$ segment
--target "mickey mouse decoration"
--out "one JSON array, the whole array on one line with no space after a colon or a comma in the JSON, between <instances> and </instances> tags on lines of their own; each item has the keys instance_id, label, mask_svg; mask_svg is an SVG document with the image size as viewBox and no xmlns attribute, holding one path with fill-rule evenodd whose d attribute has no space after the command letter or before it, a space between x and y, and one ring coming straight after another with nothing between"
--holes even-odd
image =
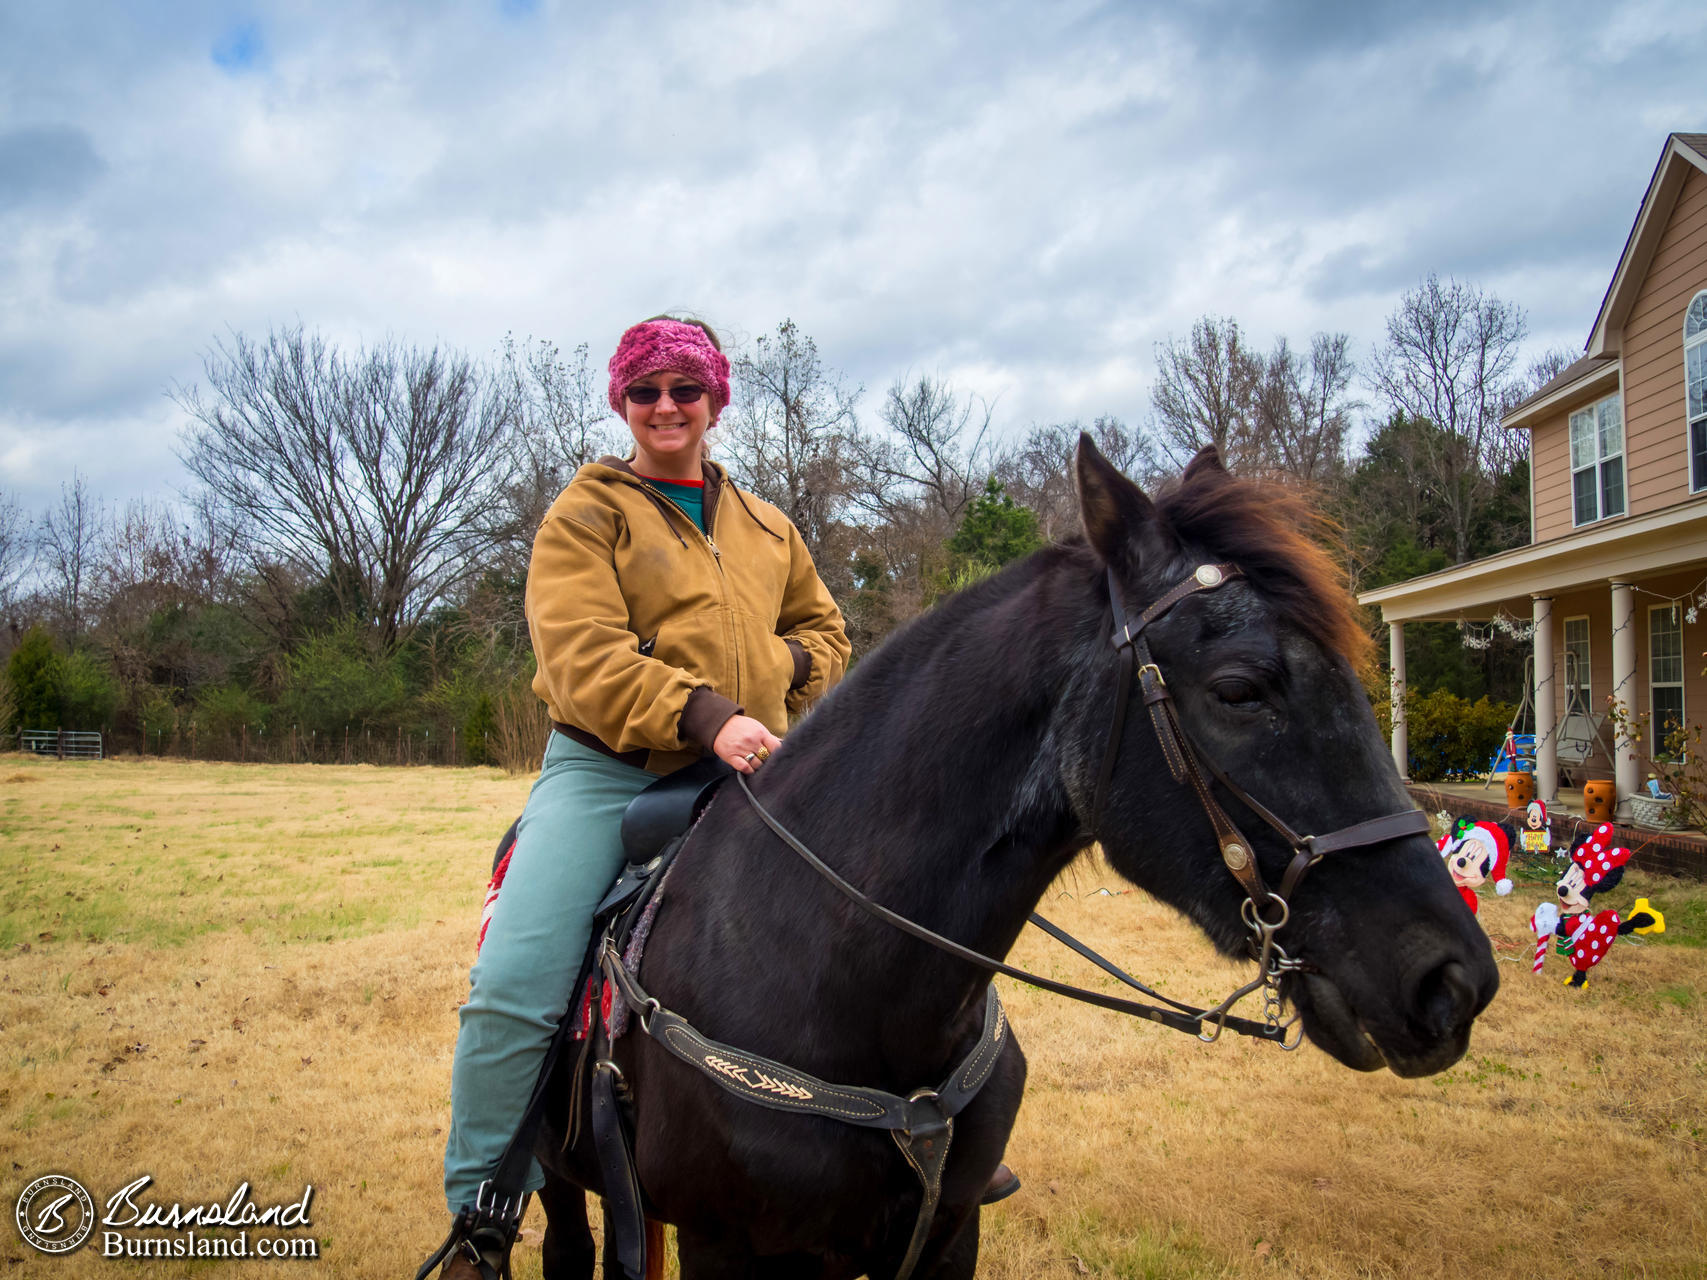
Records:
<instances>
[{"instance_id":1,"label":"mickey mouse decoration","mask_svg":"<svg viewBox=\"0 0 1707 1280\"><path fill-rule=\"evenodd\" d=\"M1532 800L1526 808L1524 829L1521 833L1521 848L1526 853L1547 854L1551 845L1549 824L1544 801Z\"/></svg>"},{"instance_id":2,"label":"mickey mouse decoration","mask_svg":"<svg viewBox=\"0 0 1707 1280\"><path fill-rule=\"evenodd\" d=\"M1479 910L1478 888L1490 880L1494 881L1495 892L1503 897L1511 892L1512 883L1507 876L1509 856L1516 834L1514 829L1504 824L1481 821L1466 816L1458 818L1450 832L1437 843L1454 884L1466 904L1473 913Z\"/></svg>"},{"instance_id":3,"label":"mickey mouse decoration","mask_svg":"<svg viewBox=\"0 0 1707 1280\"><path fill-rule=\"evenodd\" d=\"M1644 898L1636 900L1627 919L1611 908L1591 915L1588 902L1597 894L1618 886L1632 851L1614 844L1615 833L1611 824L1602 824L1571 848L1571 866L1555 886L1560 903L1545 902L1539 905L1529 924L1537 939L1533 971L1540 973L1549 938L1558 954L1569 958L1574 970L1566 985L1578 990L1586 986L1588 971L1602 960L1617 937L1634 932L1643 934L1664 932L1664 916Z\"/></svg>"}]
</instances>

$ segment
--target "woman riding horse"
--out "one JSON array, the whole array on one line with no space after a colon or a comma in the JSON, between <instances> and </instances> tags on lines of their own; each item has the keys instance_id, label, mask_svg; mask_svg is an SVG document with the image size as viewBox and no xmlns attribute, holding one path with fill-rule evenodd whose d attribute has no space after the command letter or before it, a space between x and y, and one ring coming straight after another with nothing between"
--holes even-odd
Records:
<instances>
[{"instance_id":1,"label":"woman riding horse","mask_svg":"<svg viewBox=\"0 0 1707 1280\"><path fill-rule=\"evenodd\" d=\"M705 458L705 437L730 399L729 362L709 325L661 315L627 329L609 363L611 407L626 421L634 442L629 458L606 457L582 467L552 505L536 535L526 586L526 610L537 666L534 687L556 726L519 824L515 848L470 978L471 993L462 1011L452 1079L452 1121L444 1159L445 1198L454 1217L477 1205L520 1121L588 944L592 911L622 866L621 818L627 802L657 778L712 752L741 773L752 773L778 747L789 720L840 680L850 651L840 612L817 574L801 535L779 509L733 486L723 468ZM499 1272L508 1250L507 1232L474 1232L447 1261L441 1276L475 1280ZM544 1177L535 1163L525 1187L537 1191Z\"/></svg>"}]
</instances>

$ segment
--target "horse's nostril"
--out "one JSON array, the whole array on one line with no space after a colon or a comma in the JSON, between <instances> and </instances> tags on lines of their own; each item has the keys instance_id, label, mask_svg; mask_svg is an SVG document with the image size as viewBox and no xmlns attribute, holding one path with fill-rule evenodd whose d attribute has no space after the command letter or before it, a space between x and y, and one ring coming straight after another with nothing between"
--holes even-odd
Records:
<instances>
[{"instance_id":1,"label":"horse's nostril","mask_svg":"<svg viewBox=\"0 0 1707 1280\"><path fill-rule=\"evenodd\" d=\"M1469 973L1464 965L1456 961L1447 961L1426 973L1417 984L1414 995L1414 1007L1418 1023L1435 1037L1453 1037L1464 1028L1477 1011L1477 994Z\"/></svg>"}]
</instances>

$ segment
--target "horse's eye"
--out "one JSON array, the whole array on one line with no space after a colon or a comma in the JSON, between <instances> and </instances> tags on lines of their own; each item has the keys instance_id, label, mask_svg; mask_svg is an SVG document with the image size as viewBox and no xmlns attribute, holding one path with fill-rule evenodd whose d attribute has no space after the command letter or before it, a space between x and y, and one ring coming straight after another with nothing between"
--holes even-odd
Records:
<instances>
[{"instance_id":1,"label":"horse's eye","mask_svg":"<svg viewBox=\"0 0 1707 1280\"><path fill-rule=\"evenodd\" d=\"M1256 687L1247 680L1236 678L1224 678L1215 682L1213 689L1217 697L1230 706L1248 706L1260 702L1260 694Z\"/></svg>"}]
</instances>

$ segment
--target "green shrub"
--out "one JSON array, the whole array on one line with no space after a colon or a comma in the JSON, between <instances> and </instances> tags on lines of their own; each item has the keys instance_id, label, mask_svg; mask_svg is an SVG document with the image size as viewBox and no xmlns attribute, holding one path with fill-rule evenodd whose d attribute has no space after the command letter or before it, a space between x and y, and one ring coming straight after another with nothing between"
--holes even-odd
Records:
<instances>
[{"instance_id":1,"label":"green shrub","mask_svg":"<svg viewBox=\"0 0 1707 1280\"><path fill-rule=\"evenodd\" d=\"M66 729L85 730L109 729L123 695L110 667L83 650L57 660L57 678L60 706L60 725Z\"/></svg>"},{"instance_id":2,"label":"green shrub","mask_svg":"<svg viewBox=\"0 0 1707 1280\"><path fill-rule=\"evenodd\" d=\"M464 741L464 754L468 763L474 765L494 763L491 748L493 735L496 729L496 711L493 696L487 692L481 692L475 700L463 723Z\"/></svg>"},{"instance_id":3,"label":"green shrub","mask_svg":"<svg viewBox=\"0 0 1707 1280\"><path fill-rule=\"evenodd\" d=\"M248 690L235 684L206 688L198 695L195 722L199 733L210 737L239 736L246 725L259 729L263 727L271 709Z\"/></svg>"},{"instance_id":4,"label":"green shrub","mask_svg":"<svg viewBox=\"0 0 1707 1280\"><path fill-rule=\"evenodd\" d=\"M1442 688L1426 695L1410 690L1405 699L1410 777L1416 781L1454 781L1487 773L1490 760L1499 749L1516 709L1511 703L1495 702L1484 696L1472 703ZM1383 734L1391 740L1391 718L1389 700L1384 697L1374 702L1375 714Z\"/></svg>"},{"instance_id":5,"label":"green shrub","mask_svg":"<svg viewBox=\"0 0 1707 1280\"><path fill-rule=\"evenodd\" d=\"M41 628L31 628L8 660L5 675L11 691L15 724L18 729L37 730L65 729L108 730L121 701L121 690L109 665L84 651L65 656L56 652L51 638Z\"/></svg>"},{"instance_id":6,"label":"green shrub","mask_svg":"<svg viewBox=\"0 0 1707 1280\"><path fill-rule=\"evenodd\" d=\"M23 731L60 728L60 699L58 681L58 661L50 636L39 627L32 627L23 637L7 662L7 673L13 692L17 727Z\"/></svg>"},{"instance_id":7,"label":"green shrub","mask_svg":"<svg viewBox=\"0 0 1707 1280\"><path fill-rule=\"evenodd\" d=\"M145 742L151 746L156 743L167 744L175 738L179 724L179 712L171 689L156 685L148 685L143 688L138 698L137 721Z\"/></svg>"},{"instance_id":8,"label":"green shrub","mask_svg":"<svg viewBox=\"0 0 1707 1280\"><path fill-rule=\"evenodd\" d=\"M352 618L304 641L287 657L278 711L305 731L317 731L321 736L342 734L346 727L390 728L407 713L409 700L402 655L385 651L367 627Z\"/></svg>"}]
</instances>

